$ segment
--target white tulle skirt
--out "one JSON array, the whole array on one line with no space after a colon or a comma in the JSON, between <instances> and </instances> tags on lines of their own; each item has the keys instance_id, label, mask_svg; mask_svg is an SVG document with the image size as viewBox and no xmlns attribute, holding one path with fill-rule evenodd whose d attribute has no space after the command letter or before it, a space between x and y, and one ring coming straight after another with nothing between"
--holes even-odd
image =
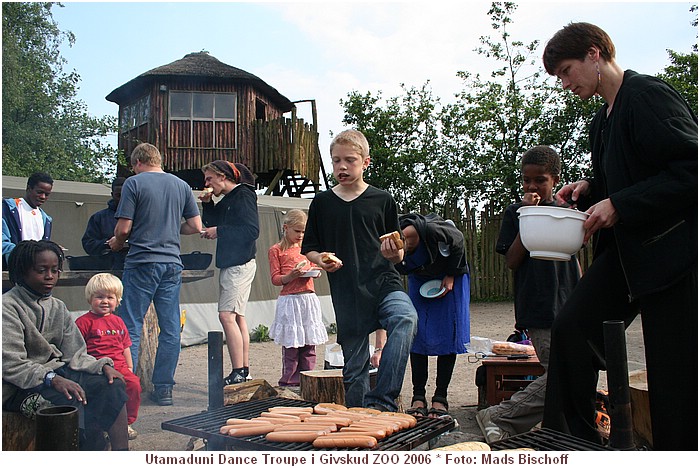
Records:
<instances>
[{"instance_id":1,"label":"white tulle skirt","mask_svg":"<svg viewBox=\"0 0 700 468\"><path fill-rule=\"evenodd\" d=\"M270 328L270 335L278 345L289 348L296 348L308 345L322 345L328 340L327 332L322 320L320 301L315 293L297 294L280 296L277 300L275 318Z\"/></svg>"}]
</instances>

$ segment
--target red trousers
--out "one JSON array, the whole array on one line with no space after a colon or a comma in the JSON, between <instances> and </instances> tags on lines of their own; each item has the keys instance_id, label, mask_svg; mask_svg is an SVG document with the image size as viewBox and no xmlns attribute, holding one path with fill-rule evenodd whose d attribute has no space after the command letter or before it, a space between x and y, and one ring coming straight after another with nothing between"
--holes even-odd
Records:
<instances>
[{"instance_id":1,"label":"red trousers","mask_svg":"<svg viewBox=\"0 0 700 468\"><path fill-rule=\"evenodd\" d=\"M126 391L128 398L126 403L127 417L127 421L129 425L133 424L136 421L141 402L141 394L142 390L139 378L131 371L126 367L118 368L116 370L123 374L126 382Z\"/></svg>"}]
</instances>

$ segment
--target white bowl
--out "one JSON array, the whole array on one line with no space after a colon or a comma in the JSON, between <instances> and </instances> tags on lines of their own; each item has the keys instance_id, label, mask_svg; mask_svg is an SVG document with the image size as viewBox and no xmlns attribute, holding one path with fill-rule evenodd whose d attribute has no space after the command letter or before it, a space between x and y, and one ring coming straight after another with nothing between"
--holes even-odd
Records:
<instances>
[{"instance_id":1,"label":"white bowl","mask_svg":"<svg viewBox=\"0 0 700 468\"><path fill-rule=\"evenodd\" d=\"M532 258L547 260L567 261L583 247L584 230L583 225L589 214L574 209L551 206L523 206L517 210L519 214L520 234L522 242Z\"/></svg>"},{"instance_id":2,"label":"white bowl","mask_svg":"<svg viewBox=\"0 0 700 468\"><path fill-rule=\"evenodd\" d=\"M426 298L434 298L439 296L446 290L442 285L442 280L430 280L425 283L421 286L419 291L420 295Z\"/></svg>"}]
</instances>

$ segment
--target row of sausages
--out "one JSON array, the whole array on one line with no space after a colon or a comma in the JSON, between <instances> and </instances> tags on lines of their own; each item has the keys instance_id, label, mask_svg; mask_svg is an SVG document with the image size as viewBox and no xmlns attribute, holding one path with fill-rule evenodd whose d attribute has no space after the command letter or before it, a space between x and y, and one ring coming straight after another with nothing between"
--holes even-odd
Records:
<instances>
[{"instance_id":1,"label":"row of sausages","mask_svg":"<svg viewBox=\"0 0 700 468\"><path fill-rule=\"evenodd\" d=\"M371 448L377 445L378 441L401 430L413 427L418 423L415 417L402 413L381 412L365 408L351 408L331 403L320 403L313 407L290 407L282 406L272 407L251 419L232 418L227 420L225 425L221 427L220 433L235 437L246 437L262 435L270 442L295 443L307 442L318 448Z\"/></svg>"}]
</instances>

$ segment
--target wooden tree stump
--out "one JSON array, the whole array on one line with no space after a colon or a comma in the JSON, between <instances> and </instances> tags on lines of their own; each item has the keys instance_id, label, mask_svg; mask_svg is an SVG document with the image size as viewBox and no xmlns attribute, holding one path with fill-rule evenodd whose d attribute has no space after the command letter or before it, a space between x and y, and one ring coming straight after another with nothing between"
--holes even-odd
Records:
<instances>
[{"instance_id":1,"label":"wooden tree stump","mask_svg":"<svg viewBox=\"0 0 700 468\"><path fill-rule=\"evenodd\" d=\"M19 413L2 411L2 451L33 451L35 447L36 422L26 417Z\"/></svg>"},{"instance_id":2,"label":"wooden tree stump","mask_svg":"<svg viewBox=\"0 0 700 468\"><path fill-rule=\"evenodd\" d=\"M306 371L300 373L300 393L303 400L312 401L320 403L333 403L345 405L345 392L343 382L342 369L332 369L330 370Z\"/></svg>"},{"instance_id":3,"label":"wooden tree stump","mask_svg":"<svg viewBox=\"0 0 700 468\"><path fill-rule=\"evenodd\" d=\"M646 368L638 371L629 372L629 386L633 428L638 439L641 439L641 444L649 447L653 447L653 439L652 435L647 378L647 373Z\"/></svg>"},{"instance_id":4,"label":"wooden tree stump","mask_svg":"<svg viewBox=\"0 0 700 468\"><path fill-rule=\"evenodd\" d=\"M152 381L155 359L158 346L158 334L159 330L157 316L153 304L151 304L144 318L144 322L141 337L136 375L140 378L142 392L151 392L154 388Z\"/></svg>"}]
</instances>

